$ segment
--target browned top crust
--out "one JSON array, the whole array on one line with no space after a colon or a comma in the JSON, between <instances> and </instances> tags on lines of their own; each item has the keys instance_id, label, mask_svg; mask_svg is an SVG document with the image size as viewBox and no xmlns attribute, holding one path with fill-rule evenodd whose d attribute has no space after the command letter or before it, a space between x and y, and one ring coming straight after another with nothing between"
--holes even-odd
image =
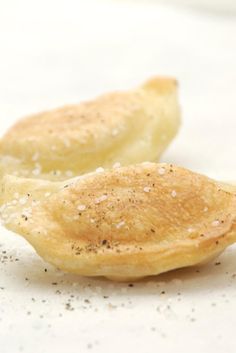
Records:
<instances>
[{"instance_id":1,"label":"browned top crust","mask_svg":"<svg viewBox=\"0 0 236 353\"><path fill-rule=\"evenodd\" d=\"M166 164L144 163L137 165L96 172L64 182L56 183L44 181L5 177L3 182L2 217L9 229L21 234L33 245L40 255L48 261L65 270L85 275L102 275L118 279L138 277L156 274L175 268L193 265L210 259L236 240L236 197L234 193L225 190L216 182L208 178L179 167ZM20 201L13 202L15 190L22 190L20 200L25 197L23 207ZM29 210L26 219L23 209Z\"/></svg>"}]
</instances>

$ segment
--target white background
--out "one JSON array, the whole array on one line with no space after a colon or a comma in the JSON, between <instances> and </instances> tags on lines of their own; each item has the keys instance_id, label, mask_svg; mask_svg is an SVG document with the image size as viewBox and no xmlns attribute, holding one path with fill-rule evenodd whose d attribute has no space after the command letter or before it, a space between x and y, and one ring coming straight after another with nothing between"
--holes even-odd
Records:
<instances>
[{"instance_id":1,"label":"white background","mask_svg":"<svg viewBox=\"0 0 236 353\"><path fill-rule=\"evenodd\" d=\"M163 161L172 162L223 180L236 180L236 99L235 95L236 77L236 17L180 7L169 7L152 2L118 1L47 0L35 1L0 0L0 129L1 135L17 118L33 112L93 97L105 91L135 87L150 76L158 74L176 76L179 81L183 121L180 133L163 157ZM178 271L138 283L131 287L102 280L84 279L61 273L40 260L24 240L1 228L0 239L0 353L24 352L28 353L79 352L91 351L104 353L129 352L145 353L154 352L177 352L186 353L213 352L236 353L236 299L236 248L232 247L225 252L217 266L214 262L203 268Z\"/></svg>"}]
</instances>

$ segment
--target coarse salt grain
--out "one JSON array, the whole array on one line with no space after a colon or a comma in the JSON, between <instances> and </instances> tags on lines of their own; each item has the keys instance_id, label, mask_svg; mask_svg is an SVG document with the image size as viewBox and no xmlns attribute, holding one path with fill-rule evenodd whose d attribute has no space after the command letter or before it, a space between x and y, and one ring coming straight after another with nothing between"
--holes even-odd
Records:
<instances>
[{"instance_id":1,"label":"coarse salt grain","mask_svg":"<svg viewBox=\"0 0 236 353\"><path fill-rule=\"evenodd\" d=\"M104 172L104 168L100 167L99 166L96 170L96 173L99 173Z\"/></svg>"},{"instance_id":2,"label":"coarse salt grain","mask_svg":"<svg viewBox=\"0 0 236 353\"><path fill-rule=\"evenodd\" d=\"M204 207L203 211L206 212L208 211L208 207Z\"/></svg>"},{"instance_id":3,"label":"coarse salt grain","mask_svg":"<svg viewBox=\"0 0 236 353\"><path fill-rule=\"evenodd\" d=\"M48 197L52 194L50 192L46 192L45 195L45 197Z\"/></svg>"},{"instance_id":4,"label":"coarse salt grain","mask_svg":"<svg viewBox=\"0 0 236 353\"><path fill-rule=\"evenodd\" d=\"M31 207L25 207L24 209L23 207L23 212L26 211L24 212L29 212L30 211L31 213L32 209Z\"/></svg>"},{"instance_id":5,"label":"coarse salt grain","mask_svg":"<svg viewBox=\"0 0 236 353\"><path fill-rule=\"evenodd\" d=\"M192 233L194 230L195 229L190 227L186 230L190 233Z\"/></svg>"},{"instance_id":6,"label":"coarse salt grain","mask_svg":"<svg viewBox=\"0 0 236 353\"><path fill-rule=\"evenodd\" d=\"M174 199L177 195L177 194L175 190L174 189L171 193L171 195Z\"/></svg>"},{"instance_id":7,"label":"coarse salt grain","mask_svg":"<svg viewBox=\"0 0 236 353\"><path fill-rule=\"evenodd\" d=\"M165 168L161 167L158 169L158 173L161 175L164 175L165 173Z\"/></svg>"},{"instance_id":8,"label":"coarse salt grain","mask_svg":"<svg viewBox=\"0 0 236 353\"><path fill-rule=\"evenodd\" d=\"M149 187L144 187L143 191L144 189L144 193L145 191L147 193L151 191L151 188Z\"/></svg>"},{"instance_id":9,"label":"coarse salt grain","mask_svg":"<svg viewBox=\"0 0 236 353\"><path fill-rule=\"evenodd\" d=\"M101 202L106 200L107 199L107 195L103 195L95 199L95 204L99 204Z\"/></svg>"},{"instance_id":10,"label":"coarse salt grain","mask_svg":"<svg viewBox=\"0 0 236 353\"><path fill-rule=\"evenodd\" d=\"M116 226L117 230L118 229L125 225L125 223L126 222L123 221L119 222Z\"/></svg>"},{"instance_id":11,"label":"coarse salt grain","mask_svg":"<svg viewBox=\"0 0 236 353\"><path fill-rule=\"evenodd\" d=\"M220 225L220 221L219 220L215 220L211 223L213 224L211 225L215 227Z\"/></svg>"},{"instance_id":12,"label":"coarse salt grain","mask_svg":"<svg viewBox=\"0 0 236 353\"><path fill-rule=\"evenodd\" d=\"M95 221L92 217L90 220L91 223L95 223Z\"/></svg>"},{"instance_id":13,"label":"coarse salt grain","mask_svg":"<svg viewBox=\"0 0 236 353\"><path fill-rule=\"evenodd\" d=\"M113 166L114 169L122 167L120 166L122 165L118 162L116 162Z\"/></svg>"},{"instance_id":14,"label":"coarse salt grain","mask_svg":"<svg viewBox=\"0 0 236 353\"><path fill-rule=\"evenodd\" d=\"M23 197L19 199L19 203L22 205L26 204L27 202L27 201L26 197Z\"/></svg>"},{"instance_id":15,"label":"coarse salt grain","mask_svg":"<svg viewBox=\"0 0 236 353\"><path fill-rule=\"evenodd\" d=\"M84 205L78 205L77 209L80 211L84 211L86 208L86 206Z\"/></svg>"},{"instance_id":16,"label":"coarse salt grain","mask_svg":"<svg viewBox=\"0 0 236 353\"><path fill-rule=\"evenodd\" d=\"M20 193L14 193L14 198L17 199L18 199L20 195L18 194Z\"/></svg>"}]
</instances>

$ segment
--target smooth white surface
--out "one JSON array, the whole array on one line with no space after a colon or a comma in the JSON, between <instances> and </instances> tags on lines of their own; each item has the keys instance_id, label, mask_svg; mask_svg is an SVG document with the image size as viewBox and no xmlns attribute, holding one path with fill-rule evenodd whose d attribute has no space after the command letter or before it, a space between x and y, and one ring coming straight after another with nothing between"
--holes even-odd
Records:
<instances>
[{"instance_id":1,"label":"smooth white surface","mask_svg":"<svg viewBox=\"0 0 236 353\"><path fill-rule=\"evenodd\" d=\"M195 7L197 9L201 9L215 11L223 12L229 14L235 14L236 12L236 4L235 0L164 0L165 2L169 2L175 4Z\"/></svg>"},{"instance_id":2,"label":"smooth white surface","mask_svg":"<svg viewBox=\"0 0 236 353\"><path fill-rule=\"evenodd\" d=\"M235 90L236 82L236 20L232 17L224 17L154 4L119 1L26 1L7 0L0 3L0 133L4 132L17 118L32 112L93 97L105 91L132 87L154 74L175 75L180 81L180 95L183 113L183 124L179 135L163 157L163 161L172 162L219 179L236 180L235 156L236 108ZM235 329L236 325L236 247L229 248L219 260L221 264L215 265L215 261L207 266L197 269L182 270L138 283L131 287L126 284L116 284L103 280L83 279L62 273L45 264L23 240L1 228L0 251L0 353L24 352L28 353L79 352L91 351L105 353L128 352L147 353L151 352L212 353L236 353Z\"/></svg>"}]
</instances>

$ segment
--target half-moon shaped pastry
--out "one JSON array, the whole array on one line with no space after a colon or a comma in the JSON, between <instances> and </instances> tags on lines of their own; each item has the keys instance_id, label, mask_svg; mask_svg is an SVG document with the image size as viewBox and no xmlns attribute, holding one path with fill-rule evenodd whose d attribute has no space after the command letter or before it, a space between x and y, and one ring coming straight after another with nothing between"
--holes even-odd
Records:
<instances>
[{"instance_id":1,"label":"half-moon shaped pastry","mask_svg":"<svg viewBox=\"0 0 236 353\"><path fill-rule=\"evenodd\" d=\"M102 96L92 101L68 106L28 117L19 121L7 132L0 142L0 174L12 174L25 177L55 180L65 180L71 177L93 171L98 165L109 169L114 163L119 162L123 165L133 164L147 160L156 161L176 134L180 123L180 115L177 97L177 84L174 79L157 77L150 80L140 87L132 91L111 93Z\"/></svg>"},{"instance_id":2,"label":"half-moon shaped pastry","mask_svg":"<svg viewBox=\"0 0 236 353\"><path fill-rule=\"evenodd\" d=\"M181 168L166 164L145 163L137 165L95 172L64 182L53 182L34 179L30 180L6 175L2 180L1 207L0 213L4 224L8 229L20 234L29 241L41 257L63 270L81 275L92 276L103 276L116 280L132 280L147 276L159 274L173 269L190 266L208 261L220 253L229 245L236 241L236 190L227 191L222 188L220 184L206 177Z\"/></svg>"}]
</instances>

